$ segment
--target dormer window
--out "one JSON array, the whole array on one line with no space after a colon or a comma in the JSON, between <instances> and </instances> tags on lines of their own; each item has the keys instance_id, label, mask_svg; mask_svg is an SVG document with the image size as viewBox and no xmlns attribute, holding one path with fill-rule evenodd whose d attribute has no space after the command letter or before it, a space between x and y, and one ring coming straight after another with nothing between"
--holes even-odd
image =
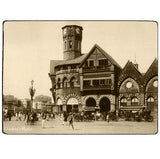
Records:
<instances>
[{"instance_id":1,"label":"dormer window","mask_svg":"<svg viewBox=\"0 0 160 159\"><path fill-rule=\"evenodd\" d=\"M89 67L93 67L94 66L94 62L95 61L91 60L89 62Z\"/></svg>"}]
</instances>

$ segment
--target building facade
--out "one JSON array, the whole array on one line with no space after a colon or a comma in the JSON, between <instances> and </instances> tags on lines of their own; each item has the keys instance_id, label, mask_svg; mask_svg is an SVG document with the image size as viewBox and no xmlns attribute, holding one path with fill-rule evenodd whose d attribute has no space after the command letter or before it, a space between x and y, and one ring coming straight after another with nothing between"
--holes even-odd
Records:
<instances>
[{"instance_id":1,"label":"building facade","mask_svg":"<svg viewBox=\"0 0 160 159\"><path fill-rule=\"evenodd\" d=\"M158 89L158 62L156 58L145 74L141 74L138 69L138 64L133 64L132 62L128 61L124 68L123 68L106 52L99 46L96 43L87 54L82 54L81 51L82 34L83 28L79 26L75 25L67 25L62 28L63 34L63 60L50 60L50 71L49 76L52 82L52 86L51 90L54 102L55 102L54 111L57 112L67 111L68 112L72 111L76 112L83 111L95 111L106 112L110 111L114 112L123 109L129 109L131 110L138 109L145 105L153 111L157 111Z\"/></svg>"}]
</instances>

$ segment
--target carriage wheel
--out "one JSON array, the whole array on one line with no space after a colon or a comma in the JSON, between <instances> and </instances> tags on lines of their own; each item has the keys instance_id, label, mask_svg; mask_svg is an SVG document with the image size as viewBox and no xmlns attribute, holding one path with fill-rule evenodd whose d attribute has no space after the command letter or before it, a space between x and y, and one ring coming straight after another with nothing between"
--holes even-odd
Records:
<instances>
[{"instance_id":1,"label":"carriage wheel","mask_svg":"<svg viewBox=\"0 0 160 159\"><path fill-rule=\"evenodd\" d=\"M152 122L153 120L153 116L149 116L148 118L148 122Z\"/></svg>"}]
</instances>

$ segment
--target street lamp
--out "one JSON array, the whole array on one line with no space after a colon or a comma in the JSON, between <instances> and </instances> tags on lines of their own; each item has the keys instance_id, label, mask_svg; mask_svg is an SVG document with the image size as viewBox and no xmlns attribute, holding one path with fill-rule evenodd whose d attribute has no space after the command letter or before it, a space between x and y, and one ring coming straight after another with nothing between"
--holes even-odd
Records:
<instances>
[{"instance_id":1,"label":"street lamp","mask_svg":"<svg viewBox=\"0 0 160 159\"><path fill-rule=\"evenodd\" d=\"M30 94L31 98L31 107L30 111L32 111L33 103L33 97L36 91L35 87L34 89L33 86L34 80L32 80L31 83L31 87L29 89Z\"/></svg>"}]
</instances>

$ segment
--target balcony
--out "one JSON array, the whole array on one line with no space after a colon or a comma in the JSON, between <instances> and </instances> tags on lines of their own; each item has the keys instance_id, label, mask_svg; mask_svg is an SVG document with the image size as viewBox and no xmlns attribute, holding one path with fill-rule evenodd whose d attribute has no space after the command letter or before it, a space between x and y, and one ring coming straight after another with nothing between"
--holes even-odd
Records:
<instances>
[{"instance_id":1,"label":"balcony","mask_svg":"<svg viewBox=\"0 0 160 159\"><path fill-rule=\"evenodd\" d=\"M111 85L91 85L93 86L89 85L84 85L83 89L84 91L87 90L104 90L111 89Z\"/></svg>"},{"instance_id":2,"label":"balcony","mask_svg":"<svg viewBox=\"0 0 160 159\"><path fill-rule=\"evenodd\" d=\"M67 70L62 70L56 71L56 75L59 74L63 74L74 73L79 72L79 69L65 69Z\"/></svg>"},{"instance_id":3,"label":"balcony","mask_svg":"<svg viewBox=\"0 0 160 159\"><path fill-rule=\"evenodd\" d=\"M105 65L101 66L97 66L89 67L84 67L83 70L84 73L91 72L105 72L108 71L106 72L111 71L110 67L108 66L103 66Z\"/></svg>"}]
</instances>

